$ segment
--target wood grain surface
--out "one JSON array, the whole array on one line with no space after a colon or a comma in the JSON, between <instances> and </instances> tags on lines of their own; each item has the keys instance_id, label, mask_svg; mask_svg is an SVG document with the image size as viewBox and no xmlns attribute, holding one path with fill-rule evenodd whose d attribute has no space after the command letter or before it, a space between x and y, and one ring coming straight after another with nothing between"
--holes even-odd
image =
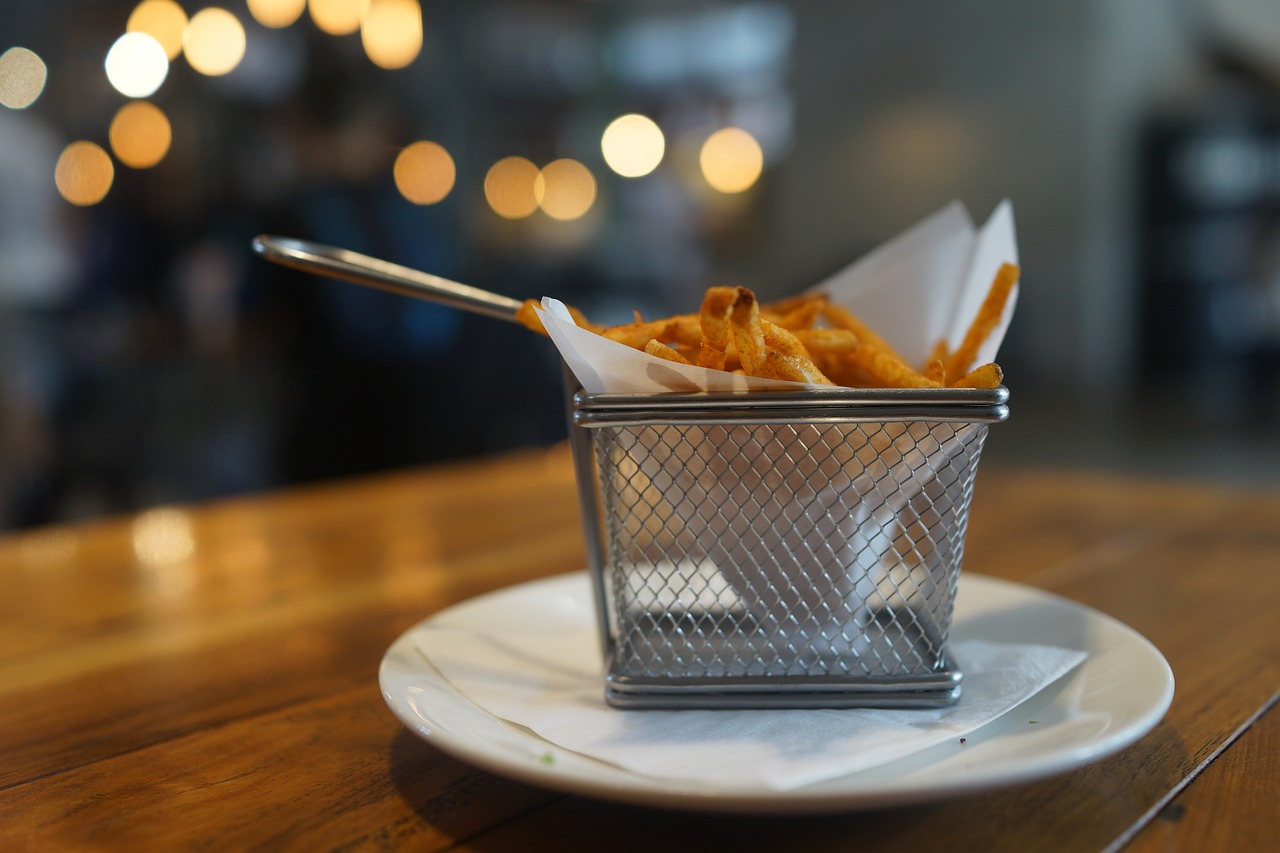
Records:
<instances>
[{"instance_id":1,"label":"wood grain surface","mask_svg":"<svg viewBox=\"0 0 1280 853\"><path fill-rule=\"evenodd\" d=\"M526 851L612 849L1002 850L1031 851L1276 849L1277 712L1266 713L1280 689L1280 496L1092 474L989 469L979 475L966 553L966 570L1029 583L1102 610L1147 636L1167 657L1178 681L1173 706L1152 734L1106 760L1039 782L928 804L875 812L798 817L700 815L571 797L511 782L455 761L405 730L386 709L376 684L380 657L398 635L428 614L488 590L581 568L584 562L573 474L566 451L557 448L444 467L11 535L0 540L0 842L2 850L279 849Z\"/></svg>"}]
</instances>

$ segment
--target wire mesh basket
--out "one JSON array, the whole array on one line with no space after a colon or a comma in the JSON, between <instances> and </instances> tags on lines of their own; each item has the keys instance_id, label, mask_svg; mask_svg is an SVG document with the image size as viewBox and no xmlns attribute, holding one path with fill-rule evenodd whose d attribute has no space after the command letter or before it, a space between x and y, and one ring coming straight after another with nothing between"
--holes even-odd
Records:
<instances>
[{"instance_id":1,"label":"wire mesh basket","mask_svg":"<svg viewBox=\"0 0 1280 853\"><path fill-rule=\"evenodd\" d=\"M808 707L939 707L957 700L962 677L946 650L976 469L989 424L1006 420L1008 391L1001 389L846 389L740 394L574 395L571 434L604 654L606 699L612 706L637 708Z\"/></svg>"}]
</instances>

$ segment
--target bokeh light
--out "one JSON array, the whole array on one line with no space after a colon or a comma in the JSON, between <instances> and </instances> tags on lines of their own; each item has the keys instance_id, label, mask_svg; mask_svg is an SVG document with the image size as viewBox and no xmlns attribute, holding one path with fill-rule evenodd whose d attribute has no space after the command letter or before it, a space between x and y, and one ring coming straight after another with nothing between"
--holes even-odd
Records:
<instances>
[{"instance_id":1,"label":"bokeh light","mask_svg":"<svg viewBox=\"0 0 1280 853\"><path fill-rule=\"evenodd\" d=\"M164 48L153 36L140 32L129 32L119 37L108 51L104 65L108 80L116 90L127 97L144 98L153 94L166 79L169 68L169 60Z\"/></svg>"},{"instance_id":2,"label":"bokeh light","mask_svg":"<svg viewBox=\"0 0 1280 853\"><path fill-rule=\"evenodd\" d=\"M406 147L396 158L393 169L394 178L397 188L408 201L420 205L434 204L445 198L453 188L456 177L455 161L442 146L432 141L418 141Z\"/></svg>"},{"instance_id":3,"label":"bokeh light","mask_svg":"<svg viewBox=\"0 0 1280 853\"><path fill-rule=\"evenodd\" d=\"M538 207L536 186L540 173L538 168L526 158L511 156L503 159L494 164L487 173L484 184L485 196L492 209L500 216L510 219L519 219L531 215Z\"/></svg>"},{"instance_id":4,"label":"bokeh light","mask_svg":"<svg viewBox=\"0 0 1280 853\"><path fill-rule=\"evenodd\" d=\"M112 150L118 160L127 166L137 169L149 168L160 162L168 152L171 143L172 133L169 120L159 108L147 101L133 101L124 105L115 115L109 129L109 138Z\"/></svg>"},{"instance_id":5,"label":"bokeh light","mask_svg":"<svg viewBox=\"0 0 1280 853\"><path fill-rule=\"evenodd\" d=\"M62 152L55 167L55 182L59 192L68 202L80 206L87 206L99 203L110 190L114 177L114 169L110 157L100 146L88 141L71 142Z\"/></svg>"},{"instance_id":6,"label":"bokeh light","mask_svg":"<svg viewBox=\"0 0 1280 853\"><path fill-rule=\"evenodd\" d=\"M47 78L47 67L41 58L31 50L21 47L13 47L0 54L0 104L13 109L22 109L31 105L42 94Z\"/></svg>"},{"instance_id":7,"label":"bokeh light","mask_svg":"<svg viewBox=\"0 0 1280 853\"><path fill-rule=\"evenodd\" d=\"M143 0L132 12L126 24L126 32L140 32L152 36L164 49L169 61L175 60L182 50L183 34L188 21L188 16L181 6L173 0Z\"/></svg>"},{"instance_id":8,"label":"bokeh light","mask_svg":"<svg viewBox=\"0 0 1280 853\"><path fill-rule=\"evenodd\" d=\"M543 211L552 218L564 221L578 219L591 209L596 197L596 182L589 169L580 162L570 159L560 159L549 164L541 170L535 183L535 195Z\"/></svg>"},{"instance_id":9,"label":"bokeh light","mask_svg":"<svg viewBox=\"0 0 1280 853\"><path fill-rule=\"evenodd\" d=\"M369 4L369 0L309 0L308 7L312 20L320 30L330 35L340 36L354 33L360 28L361 20Z\"/></svg>"},{"instance_id":10,"label":"bokeh light","mask_svg":"<svg viewBox=\"0 0 1280 853\"><path fill-rule=\"evenodd\" d=\"M296 22L306 8L306 0L247 0L247 6L250 13L257 22L268 28L283 28Z\"/></svg>"},{"instance_id":11,"label":"bokeh light","mask_svg":"<svg viewBox=\"0 0 1280 853\"><path fill-rule=\"evenodd\" d=\"M703 145L700 154L700 166L705 179L715 189L724 193L736 193L744 191L754 185L761 175L763 167L763 155L759 144L751 134L744 130L730 127L718 130L709 137Z\"/></svg>"},{"instance_id":12,"label":"bokeh light","mask_svg":"<svg viewBox=\"0 0 1280 853\"><path fill-rule=\"evenodd\" d=\"M186 59L194 70L208 76L219 76L233 71L243 58L246 44L246 37L243 26L233 13L218 7L207 7L192 16L185 30L183 48Z\"/></svg>"},{"instance_id":13,"label":"bokeh light","mask_svg":"<svg viewBox=\"0 0 1280 853\"><path fill-rule=\"evenodd\" d=\"M186 561L194 555L196 549L193 525L189 516L180 510L165 508L159 508L144 512L135 518L132 527L132 542L135 555L140 562L150 567L165 566Z\"/></svg>"},{"instance_id":14,"label":"bokeh light","mask_svg":"<svg viewBox=\"0 0 1280 853\"><path fill-rule=\"evenodd\" d=\"M374 64L385 69L398 69L409 65L420 53L423 41L421 9L418 0L371 0L360 24L362 43L366 53Z\"/></svg>"},{"instance_id":15,"label":"bokeh light","mask_svg":"<svg viewBox=\"0 0 1280 853\"><path fill-rule=\"evenodd\" d=\"M665 141L662 131L651 119L639 114L627 114L616 119L605 129L601 142L603 157L612 170L625 177L640 177L653 171L662 160L665 150Z\"/></svg>"},{"instance_id":16,"label":"bokeh light","mask_svg":"<svg viewBox=\"0 0 1280 853\"><path fill-rule=\"evenodd\" d=\"M132 526L132 539L133 549L141 571L140 576L152 593L167 597L185 595L194 587L197 577L195 564L192 558L197 554L197 544L194 525L189 515L179 510L168 508L158 508L143 513L136 517Z\"/></svg>"}]
</instances>

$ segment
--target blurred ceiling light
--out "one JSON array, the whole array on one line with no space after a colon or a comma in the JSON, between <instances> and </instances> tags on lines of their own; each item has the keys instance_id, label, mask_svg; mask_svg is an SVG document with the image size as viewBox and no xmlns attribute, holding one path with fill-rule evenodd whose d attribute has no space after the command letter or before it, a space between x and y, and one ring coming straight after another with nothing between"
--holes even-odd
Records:
<instances>
[{"instance_id":1,"label":"blurred ceiling light","mask_svg":"<svg viewBox=\"0 0 1280 853\"><path fill-rule=\"evenodd\" d=\"M581 163L571 159L561 159L551 163L542 169L535 182L535 195L543 211L552 218L564 221L578 219L590 209L596 199L596 182L590 171Z\"/></svg>"},{"instance_id":2,"label":"blurred ceiling light","mask_svg":"<svg viewBox=\"0 0 1280 853\"><path fill-rule=\"evenodd\" d=\"M640 177L653 171L662 160L665 150L665 140L661 130L651 119L639 114L627 114L616 119L605 129L601 143L603 155L610 168L623 177Z\"/></svg>"},{"instance_id":3,"label":"blurred ceiling light","mask_svg":"<svg viewBox=\"0 0 1280 853\"><path fill-rule=\"evenodd\" d=\"M170 122L159 108L147 101L131 101L122 107L112 120L109 131L110 144L117 159L127 166L137 169L149 168L160 162L168 152L172 138Z\"/></svg>"},{"instance_id":4,"label":"blurred ceiling light","mask_svg":"<svg viewBox=\"0 0 1280 853\"><path fill-rule=\"evenodd\" d=\"M308 7L312 20L319 29L328 34L337 36L355 33L360 27L361 21L369 5L369 0L309 0Z\"/></svg>"},{"instance_id":5,"label":"blurred ceiling light","mask_svg":"<svg viewBox=\"0 0 1280 853\"><path fill-rule=\"evenodd\" d=\"M484 183L485 196L491 207L499 216L510 219L518 219L528 217L537 209L539 204L535 188L540 174L538 168L526 158L511 156L503 159L494 164L487 173Z\"/></svg>"},{"instance_id":6,"label":"blurred ceiling light","mask_svg":"<svg viewBox=\"0 0 1280 853\"><path fill-rule=\"evenodd\" d=\"M109 82L119 92L127 97L144 98L153 94L166 79L169 68L168 57L163 46L151 35L140 32L130 32L119 37L108 51L104 65Z\"/></svg>"},{"instance_id":7,"label":"blurred ceiling light","mask_svg":"<svg viewBox=\"0 0 1280 853\"><path fill-rule=\"evenodd\" d=\"M30 50L22 47L14 47L0 54L0 104L13 109L22 109L31 105L41 95L47 79L47 67L37 54Z\"/></svg>"},{"instance_id":8,"label":"blurred ceiling light","mask_svg":"<svg viewBox=\"0 0 1280 853\"><path fill-rule=\"evenodd\" d=\"M420 53L423 41L421 9L418 0L369 0L367 9L362 17L360 27L362 42L367 55L374 64L385 69L398 69L409 65Z\"/></svg>"},{"instance_id":9,"label":"blurred ceiling light","mask_svg":"<svg viewBox=\"0 0 1280 853\"><path fill-rule=\"evenodd\" d=\"M59 157L55 169L55 182L59 192L68 202L80 206L88 206L96 204L104 198L110 189L114 178L114 169L109 155L98 145L87 141L78 141L68 144Z\"/></svg>"},{"instance_id":10,"label":"blurred ceiling light","mask_svg":"<svg viewBox=\"0 0 1280 853\"><path fill-rule=\"evenodd\" d=\"M165 50L167 58L172 62L182 51L183 33L188 22L188 16L179 4L173 0L143 0L132 12L126 24L126 31L146 33L156 39Z\"/></svg>"},{"instance_id":11,"label":"blurred ceiling light","mask_svg":"<svg viewBox=\"0 0 1280 853\"><path fill-rule=\"evenodd\" d=\"M417 141L406 147L396 158L393 169L394 180L398 189L407 200L417 205L428 205L437 203L446 197L455 185L456 171L454 161L447 151L437 143L429 141Z\"/></svg>"},{"instance_id":12,"label":"blurred ceiling light","mask_svg":"<svg viewBox=\"0 0 1280 853\"><path fill-rule=\"evenodd\" d=\"M282 28L290 25L297 21L306 7L306 0L247 0L248 9L253 18L265 27L272 28Z\"/></svg>"},{"instance_id":13,"label":"blurred ceiling light","mask_svg":"<svg viewBox=\"0 0 1280 853\"><path fill-rule=\"evenodd\" d=\"M233 70L244 57L246 38L243 26L235 15L225 9L217 7L208 7L196 13L189 22L184 34L183 49L188 62L195 71L208 76L222 76Z\"/></svg>"},{"instance_id":14,"label":"blurred ceiling light","mask_svg":"<svg viewBox=\"0 0 1280 853\"><path fill-rule=\"evenodd\" d=\"M759 144L751 134L739 128L724 128L712 134L703 145L700 154L700 166L705 179L715 189L724 193L736 193L744 191L754 185L760 177L763 167L763 155Z\"/></svg>"}]
</instances>

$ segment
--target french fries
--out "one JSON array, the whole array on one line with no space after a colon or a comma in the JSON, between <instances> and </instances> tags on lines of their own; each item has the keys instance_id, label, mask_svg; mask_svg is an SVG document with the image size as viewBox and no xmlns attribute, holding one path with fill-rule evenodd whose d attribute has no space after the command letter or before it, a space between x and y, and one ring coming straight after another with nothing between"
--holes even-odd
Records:
<instances>
[{"instance_id":1,"label":"french fries","mask_svg":"<svg viewBox=\"0 0 1280 853\"><path fill-rule=\"evenodd\" d=\"M578 309L568 308L577 325L614 341L671 362L742 373L751 376L821 385L893 388L995 388L1003 382L1003 372L997 364L972 365L983 344L998 324L1021 273L1017 266L1005 263L996 275L980 309L953 352L945 339L939 340L917 370L859 317L820 294L808 294L762 305L747 287L719 286L707 289L699 312L646 321L637 312L635 322L605 328L589 321ZM536 333L546 334L533 300L526 300L516 314L517 320Z\"/></svg>"},{"instance_id":2,"label":"french fries","mask_svg":"<svg viewBox=\"0 0 1280 853\"><path fill-rule=\"evenodd\" d=\"M1020 276L1020 267L1006 263L1001 266L979 311L957 349L947 360L946 371L949 376L961 376L969 371L981 345L999 322L1009 297Z\"/></svg>"}]
</instances>

